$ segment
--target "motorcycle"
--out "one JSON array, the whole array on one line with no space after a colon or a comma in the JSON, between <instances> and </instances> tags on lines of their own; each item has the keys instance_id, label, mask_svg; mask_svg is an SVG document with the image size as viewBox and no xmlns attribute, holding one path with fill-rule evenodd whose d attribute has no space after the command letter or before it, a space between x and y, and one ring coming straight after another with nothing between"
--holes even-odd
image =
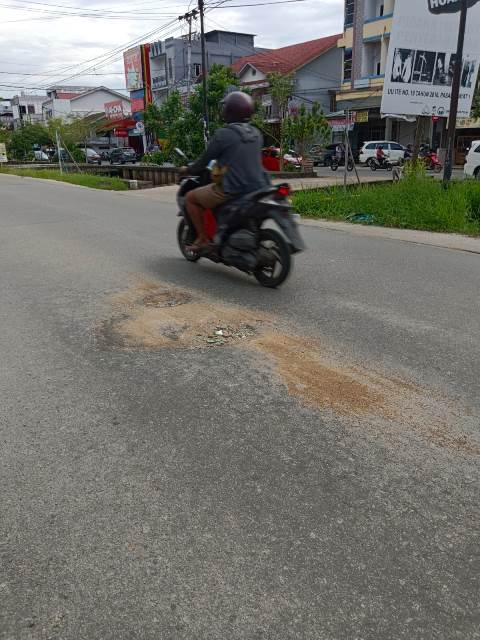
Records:
<instances>
[{"instance_id":1,"label":"motorcycle","mask_svg":"<svg viewBox=\"0 0 480 640\"><path fill-rule=\"evenodd\" d=\"M332 171L337 171L340 165L341 166L345 166L345 159L339 160L336 156L332 156L330 167ZM347 170L349 171L353 171L354 167L354 162L350 159L349 158L347 165Z\"/></svg>"},{"instance_id":2,"label":"motorcycle","mask_svg":"<svg viewBox=\"0 0 480 640\"><path fill-rule=\"evenodd\" d=\"M443 170L443 166L438 157L437 153L433 151L427 151L421 158L424 162L427 170L435 171L435 173L439 173Z\"/></svg>"},{"instance_id":3,"label":"motorcycle","mask_svg":"<svg viewBox=\"0 0 480 640\"><path fill-rule=\"evenodd\" d=\"M275 186L269 186L225 203L213 210L207 209L204 214L205 230L211 244L205 249L198 251L189 248L196 239L196 231L190 220L186 207L186 196L188 192L211 182L210 169L202 176L187 176L181 180L177 198L180 219L177 229L177 241L182 255L190 262L197 262L201 257L236 268L255 277L262 286L274 288L283 283L290 273L292 266L292 255L305 249L289 200L290 188L286 183ZM282 233L273 228L265 228L265 224L274 221ZM176 151L184 157L183 151Z\"/></svg>"},{"instance_id":4,"label":"motorcycle","mask_svg":"<svg viewBox=\"0 0 480 640\"><path fill-rule=\"evenodd\" d=\"M376 157L372 157L367 160L367 166L373 171L384 169L388 171L392 171L394 166L398 166L400 164L397 162L391 161L389 157L385 155L383 162L379 162L379 161Z\"/></svg>"}]
</instances>

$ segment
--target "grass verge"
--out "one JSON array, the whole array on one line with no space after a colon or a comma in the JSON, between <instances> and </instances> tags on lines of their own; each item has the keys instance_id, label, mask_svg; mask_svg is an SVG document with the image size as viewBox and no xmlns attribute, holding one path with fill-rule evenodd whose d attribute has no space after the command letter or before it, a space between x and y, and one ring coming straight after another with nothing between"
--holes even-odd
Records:
<instances>
[{"instance_id":1,"label":"grass verge","mask_svg":"<svg viewBox=\"0 0 480 640\"><path fill-rule=\"evenodd\" d=\"M480 182L472 180L452 182L448 188L444 189L441 182L424 176L413 175L395 184L389 183L373 185L365 184L350 188L346 191L341 187L333 187L324 189L299 191L292 196L295 210L304 217L368 223L382 226L443 232L452 232L470 235L480 235ZM350 218L358 214L364 214L366 220L357 220Z\"/></svg>"},{"instance_id":2,"label":"grass verge","mask_svg":"<svg viewBox=\"0 0 480 640\"><path fill-rule=\"evenodd\" d=\"M82 173L60 173L60 171L52 169L34 169L12 168L6 167L0 169L0 173L7 173L25 177L47 179L59 181L97 189L121 191L127 190L127 186L120 178Z\"/></svg>"}]
</instances>

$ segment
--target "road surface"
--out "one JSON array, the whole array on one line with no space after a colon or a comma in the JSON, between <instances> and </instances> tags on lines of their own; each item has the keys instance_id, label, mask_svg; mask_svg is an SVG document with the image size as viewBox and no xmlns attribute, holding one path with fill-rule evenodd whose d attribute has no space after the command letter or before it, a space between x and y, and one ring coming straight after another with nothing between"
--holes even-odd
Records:
<instances>
[{"instance_id":1,"label":"road surface","mask_svg":"<svg viewBox=\"0 0 480 640\"><path fill-rule=\"evenodd\" d=\"M297 258L292 278L278 291L264 290L245 275L203 261L193 266L182 259L175 245L175 206L166 190L164 200L140 193L107 193L56 183L0 175L1 364L0 371L0 639L5 640L259 639L278 640L471 640L480 638L479 613L478 463L480 451L479 255L303 226L309 250Z\"/></svg>"}]
</instances>

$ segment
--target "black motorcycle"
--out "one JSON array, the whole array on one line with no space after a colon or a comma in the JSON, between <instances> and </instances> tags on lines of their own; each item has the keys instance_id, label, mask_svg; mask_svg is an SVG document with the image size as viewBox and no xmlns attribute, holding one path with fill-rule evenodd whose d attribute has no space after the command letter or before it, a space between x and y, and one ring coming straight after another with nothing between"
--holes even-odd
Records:
<instances>
[{"instance_id":1,"label":"black motorcycle","mask_svg":"<svg viewBox=\"0 0 480 640\"><path fill-rule=\"evenodd\" d=\"M196 239L196 231L190 220L185 204L187 192L211 181L208 176L188 176L181 181L177 197L180 220L177 230L177 240L183 256L190 262L195 262L202 257L207 258L214 262L231 266L254 276L261 285L272 288L279 286L289 275L292 265L292 254L302 251L305 247L297 226L289 199L290 191L289 185L269 186L228 202L213 210L206 210L205 215L205 228L211 244L205 249L195 251L189 248ZM273 221L279 229L265 228L266 224Z\"/></svg>"}]
</instances>

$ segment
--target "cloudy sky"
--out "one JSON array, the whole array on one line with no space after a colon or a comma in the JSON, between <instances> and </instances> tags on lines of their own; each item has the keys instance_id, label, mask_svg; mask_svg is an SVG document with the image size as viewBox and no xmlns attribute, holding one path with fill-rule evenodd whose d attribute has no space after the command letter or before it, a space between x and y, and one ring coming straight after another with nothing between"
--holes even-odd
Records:
<instances>
[{"instance_id":1,"label":"cloudy sky","mask_svg":"<svg viewBox=\"0 0 480 640\"><path fill-rule=\"evenodd\" d=\"M133 3L122 0L2 0L0 7L0 96L9 97L23 90L33 93L42 93L41 88L55 84L105 85L118 90L124 89L122 51L138 41L148 42L185 33L185 28L176 18L194 4L196 0L143 0ZM232 5L260 4L275 0L224 0L221 7L214 8L222 0L204 0L207 8L206 29L226 29L257 34L256 42L257 46L278 47L341 32L343 20L343 0L304 0L264 6L236 7Z\"/></svg>"}]
</instances>

